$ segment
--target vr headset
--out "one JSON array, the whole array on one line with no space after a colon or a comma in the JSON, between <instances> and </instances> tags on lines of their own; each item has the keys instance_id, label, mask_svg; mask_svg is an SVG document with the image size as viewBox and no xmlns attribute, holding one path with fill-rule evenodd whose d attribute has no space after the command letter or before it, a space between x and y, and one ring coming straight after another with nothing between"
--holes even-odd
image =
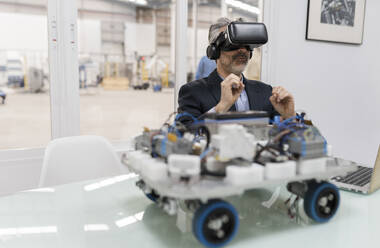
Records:
<instances>
[{"instance_id":1,"label":"vr headset","mask_svg":"<svg viewBox=\"0 0 380 248\"><path fill-rule=\"evenodd\" d=\"M268 37L266 27L263 23L241 22L231 22L227 27L226 31L220 33L216 40L207 47L207 55L209 59L216 60L220 57L220 51L231 51L239 49L243 47L250 51L250 58L252 57L252 53L253 49L261 46L267 43Z\"/></svg>"}]
</instances>

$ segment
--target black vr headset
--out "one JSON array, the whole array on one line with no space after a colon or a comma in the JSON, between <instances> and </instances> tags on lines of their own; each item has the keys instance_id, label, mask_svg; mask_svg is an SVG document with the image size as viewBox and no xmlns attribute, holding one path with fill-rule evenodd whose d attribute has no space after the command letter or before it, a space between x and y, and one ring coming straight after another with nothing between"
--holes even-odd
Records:
<instances>
[{"instance_id":1,"label":"black vr headset","mask_svg":"<svg viewBox=\"0 0 380 248\"><path fill-rule=\"evenodd\" d=\"M207 55L209 59L216 60L220 57L220 51L231 51L236 50L243 47L250 51L250 58L252 57L252 53L253 49L261 46L267 43L268 37L266 27L263 23L241 22L231 22L227 27L226 31L220 33L216 40L207 47Z\"/></svg>"}]
</instances>

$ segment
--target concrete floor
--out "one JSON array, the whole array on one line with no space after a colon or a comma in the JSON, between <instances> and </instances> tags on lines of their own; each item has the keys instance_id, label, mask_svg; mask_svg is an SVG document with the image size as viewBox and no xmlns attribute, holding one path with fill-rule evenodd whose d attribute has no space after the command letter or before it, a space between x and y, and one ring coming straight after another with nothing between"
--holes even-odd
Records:
<instances>
[{"instance_id":1,"label":"concrete floor","mask_svg":"<svg viewBox=\"0 0 380 248\"><path fill-rule=\"evenodd\" d=\"M109 141L125 140L141 132L144 126L152 128L160 127L161 125L174 110L174 89L166 89L161 92L127 90L129 91L106 91L102 89L91 89L88 91L81 91L80 101L81 125L80 127L82 135L100 135L106 137ZM0 106L0 149L42 147L46 145L50 140L51 135L50 108L50 96L46 93L33 94L27 93L14 92L8 94L6 104Z\"/></svg>"}]
</instances>

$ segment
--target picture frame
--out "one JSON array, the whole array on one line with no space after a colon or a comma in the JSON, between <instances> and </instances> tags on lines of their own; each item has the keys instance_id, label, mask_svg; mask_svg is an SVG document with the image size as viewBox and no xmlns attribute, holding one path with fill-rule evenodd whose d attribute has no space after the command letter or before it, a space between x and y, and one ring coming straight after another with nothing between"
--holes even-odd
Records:
<instances>
[{"instance_id":1,"label":"picture frame","mask_svg":"<svg viewBox=\"0 0 380 248\"><path fill-rule=\"evenodd\" d=\"M366 0L308 0L306 39L311 40L342 43L362 45L363 40L363 36L365 13Z\"/></svg>"}]
</instances>

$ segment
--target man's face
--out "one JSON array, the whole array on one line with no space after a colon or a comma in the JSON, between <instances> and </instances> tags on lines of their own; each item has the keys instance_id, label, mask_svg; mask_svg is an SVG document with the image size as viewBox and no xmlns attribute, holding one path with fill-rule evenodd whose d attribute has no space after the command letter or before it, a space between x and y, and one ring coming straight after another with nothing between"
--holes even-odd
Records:
<instances>
[{"instance_id":1,"label":"man's face","mask_svg":"<svg viewBox=\"0 0 380 248\"><path fill-rule=\"evenodd\" d=\"M220 57L218 61L225 71L229 73L233 73L236 75L240 76L240 75L244 70L247 65L250 58L250 51L246 49L248 48L243 47L239 48L239 49L231 51L221 51Z\"/></svg>"}]
</instances>

